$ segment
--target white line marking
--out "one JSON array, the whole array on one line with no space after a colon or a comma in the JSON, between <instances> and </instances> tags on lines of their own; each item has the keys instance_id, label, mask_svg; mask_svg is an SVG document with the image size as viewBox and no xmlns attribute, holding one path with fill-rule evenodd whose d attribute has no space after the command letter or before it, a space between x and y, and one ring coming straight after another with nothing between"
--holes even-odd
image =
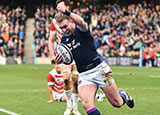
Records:
<instances>
[{"instance_id":1,"label":"white line marking","mask_svg":"<svg viewBox=\"0 0 160 115\"><path fill-rule=\"evenodd\" d=\"M1 111L8 114L13 115L20 115L22 114L18 114L14 112L13 112L0 108L0 112Z\"/></svg>"},{"instance_id":2,"label":"white line marking","mask_svg":"<svg viewBox=\"0 0 160 115\"><path fill-rule=\"evenodd\" d=\"M46 89L12 89L14 90L8 89L2 89L1 91L0 89L0 93L6 93L19 92L44 92L48 90ZM160 90L160 87L144 87L142 88L139 89L146 90ZM128 90L135 90L140 88L135 88L131 87L133 88L118 88L120 91L121 89Z\"/></svg>"},{"instance_id":3,"label":"white line marking","mask_svg":"<svg viewBox=\"0 0 160 115\"><path fill-rule=\"evenodd\" d=\"M149 78L160 78L160 75L149 75Z\"/></svg>"},{"instance_id":4,"label":"white line marking","mask_svg":"<svg viewBox=\"0 0 160 115\"><path fill-rule=\"evenodd\" d=\"M4 90L0 90L0 94L2 92L43 92L48 90L46 89L24 89L20 90L22 89L17 90L19 89L14 90L2 89Z\"/></svg>"},{"instance_id":5,"label":"white line marking","mask_svg":"<svg viewBox=\"0 0 160 115\"><path fill-rule=\"evenodd\" d=\"M143 87L145 88L141 88L139 89L146 90L160 90L160 87ZM117 88L119 89L130 90L135 90L140 88Z\"/></svg>"}]
</instances>

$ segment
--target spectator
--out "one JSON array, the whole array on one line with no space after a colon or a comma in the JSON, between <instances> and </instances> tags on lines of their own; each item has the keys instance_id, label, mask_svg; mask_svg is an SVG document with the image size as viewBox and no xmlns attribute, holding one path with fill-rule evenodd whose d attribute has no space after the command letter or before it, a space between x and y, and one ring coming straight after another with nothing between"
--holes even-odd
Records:
<instances>
[{"instance_id":1,"label":"spectator","mask_svg":"<svg viewBox=\"0 0 160 115\"><path fill-rule=\"evenodd\" d=\"M148 53L147 47L143 47L142 60L142 66L144 67L148 66L148 61L147 57Z\"/></svg>"},{"instance_id":2,"label":"spectator","mask_svg":"<svg viewBox=\"0 0 160 115\"><path fill-rule=\"evenodd\" d=\"M6 63L6 59L2 52L0 52L0 65L5 65Z\"/></svg>"},{"instance_id":3,"label":"spectator","mask_svg":"<svg viewBox=\"0 0 160 115\"><path fill-rule=\"evenodd\" d=\"M17 58L18 55L19 57L19 53L20 49L22 51L24 46L25 30L25 20L27 16L26 17L25 11L25 7L21 8L20 6L16 6L18 7L14 9L6 9L5 6L1 6L2 9L4 9L0 11L0 38L1 50L3 49L4 54L7 56L13 56Z\"/></svg>"},{"instance_id":4,"label":"spectator","mask_svg":"<svg viewBox=\"0 0 160 115\"><path fill-rule=\"evenodd\" d=\"M154 66L155 56L155 51L152 44L151 46L150 44L149 51L149 60L148 58L149 64L151 61L151 66L154 67L155 65Z\"/></svg>"}]
</instances>

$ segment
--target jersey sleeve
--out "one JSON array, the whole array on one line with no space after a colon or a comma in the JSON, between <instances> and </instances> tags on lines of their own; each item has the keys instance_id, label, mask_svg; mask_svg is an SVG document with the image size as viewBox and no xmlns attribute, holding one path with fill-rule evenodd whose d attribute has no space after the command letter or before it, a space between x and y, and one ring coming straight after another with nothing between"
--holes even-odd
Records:
<instances>
[{"instance_id":1,"label":"jersey sleeve","mask_svg":"<svg viewBox=\"0 0 160 115\"><path fill-rule=\"evenodd\" d=\"M53 76L49 73L48 72L47 79L48 85L54 85L55 80L54 80Z\"/></svg>"},{"instance_id":2,"label":"jersey sleeve","mask_svg":"<svg viewBox=\"0 0 160 115\"><path fill-rule=\"evenodd\" d=\"M50 25L50 32L52 33L56 33L56 29L54 24L53 21L52 21Z\"/></svg>"}]
</instances>

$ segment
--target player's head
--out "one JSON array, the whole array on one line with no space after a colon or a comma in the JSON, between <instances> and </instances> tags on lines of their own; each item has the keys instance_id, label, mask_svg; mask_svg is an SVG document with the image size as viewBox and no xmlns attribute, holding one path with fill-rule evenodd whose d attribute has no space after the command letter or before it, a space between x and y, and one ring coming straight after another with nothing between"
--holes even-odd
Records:
<instances>
[{"instance_id":1,"label":"player's head","mask_svg":"<svg viewBox=\"0 0 160 115\"><path fill-rule=\"evenodd\" d=\"M57 7L59 5L67 6L63 9L69 10L70 6L70 0L57 0L56 3Z\"/></svg>"},{"instance_id":2,"label":"player's head","mask_svg":"<svg viewBox=\"0 0 160 115\"><path fill-rule=\"evenodd\" d=\"M67 6L70 6L70 0L57 0L56 3L57 4L62 3L60 2L65 2L63 3Z\"/></svg>"},{"instance_id":3,"label":"player's head","mask_svg":"<svg viewBox=\"0 0 160 115\"><path fill-rule=\"evenodd\" d=\"M56 21L63 32L69 36L71 36L74 32L75 28L75 24L74 23L71 19L71 18L64 14L60 12L58 12L55 17Z\"/></svg>"},{"instance_id":4,"label":"player's head","mask_svg":"<svg viewBox=\"0 0 160 115\"><path fill-rule=\"evenodd\" d=\"M57 73L60 74L61 74L61 72L60 65L56 64L55 63L54 67Z\"/></svg>"}]
</instances>

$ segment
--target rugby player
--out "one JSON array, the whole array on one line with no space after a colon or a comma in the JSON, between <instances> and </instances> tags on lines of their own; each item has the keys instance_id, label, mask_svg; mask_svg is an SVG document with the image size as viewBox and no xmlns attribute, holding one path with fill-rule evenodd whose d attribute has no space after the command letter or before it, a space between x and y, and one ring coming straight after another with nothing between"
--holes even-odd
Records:
<instances>
[{"instance_id":1,"label":"rugby player","mask_svg":"<svg viewBox=\"0 0 160 115\"><path fill-rule=\"evenodd\" d=\"M77 84L78 78L78 73L76 66L74 61L71 65L64 65L64 63L61 67L61 70L63 75L64 81L64 90L66 98L67 104L66 111L65 109L64 115L70 115L72 112L75 115L81 115L78 110L78 98L79 100ZM50 26L50 32L49 43L49 47L50 57L53 62L55 62L56 56L56 54L54 50L54 44L57 37L58 43L61 43L61 37L63 36L63 32L59 27L59 26L55 20L56 19L53 19ZM63 5L66 10L69 10L70 1L68 0L57 0L56 3L62 5ZM72 96L72 100L71 102L71 98ZM73 105L72 103L73 100Z\"/></svg>"},{"instance_id":2,"label":"rugby player","mask_svg":"<svg viewBox=\"0 0 160 115\"><path fill-rule=\"evenodd\" d=\"M79 73L78 88L78 92L82 102L82 105L86 111L87 115L101 115L101 114L95 106L94 103L94 98L99 87L100 87L105 94L109 102L115 107L120 107L126 103L130 108L134 108L134 102L132 98L123 90L122 89L119 93L114 79L112 76L112 71L108 64L100 59L100 57L96 51L96 49L94 45L94 39L92 35L89 30L88 24L85 22L83 18L72 12L70 12L64 8L64 5L58 5L57 8L59 12L59 13L56 14L55 18L60 28L67 36L63 36L61 40L61 43L63 43L67 45L70 49L73 55L73 57L76 63L77 68ZM60 58L57 54L56 56L56 60L54 61L58 62L61 61L61 56Z\"/></svg>"},{"instance_id":3,"label":"rugby player","mask_svg":"<svg viewBox=\"0 0 160 115\"><path fill-rule=\"evenodd\" d=\"M63 84L64 86L63 77L61 73L60 66L61 65L55 64L54 67L54 69L49 72L47 76L48 87L48 91L49 97L50 98L48 102L49 103L53 102L54 99L59 102L65 102L66 100L65 94L64 93L64 89Z\"/></svg>"},{"instance_id":4,"label":"rugby player","mask_svg":"<svg viewBox=\"0 0 160 115\"><path fill-rule=\"evenodd\" d=\"M48 87L48 91L49 97L50 99L46 102L51 103L55 100L58 102L66 102L66 98L64 93L64 89L63 85L64 87L63 76L61 73L60 66L62 65L56 64L54 65L54 69L53 69L48 73L47 77ZM103 101L104 97L105 97L104 94L100 93L99 95L97 92L95 99L100 102Z\"/></svg>"}]
</instances>

